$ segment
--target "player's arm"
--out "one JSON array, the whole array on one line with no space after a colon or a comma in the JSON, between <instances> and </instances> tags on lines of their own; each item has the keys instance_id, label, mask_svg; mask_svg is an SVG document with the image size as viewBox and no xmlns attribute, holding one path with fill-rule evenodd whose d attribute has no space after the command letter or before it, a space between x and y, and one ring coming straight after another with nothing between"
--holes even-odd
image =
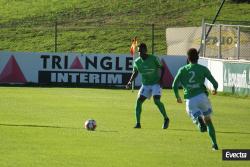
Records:
<instances>
[{"instance_id":1,"label":"player's arm","mask_svg":"<svg viewBox=\"0 0 250 167\"><path fill-rule=\"evenodd\" d=\"M163 78L165 71L165 70L162 63L158 57L156 55L155 58L155 62L157 67L160 68L161 72L160 81L159 82L161 83L159 83L162 87L163 85L162 86L163 82Z\"/></svg>"},{"instance_id":2,"label":"player's arm","mask_svg":"<svg viewBox=\"0 0 250 167\"><path fill-rule=\"evenodd\" d=\"M211 93L215 95L217 93L218 83L214 78L209 70L210 69L207 69L206 76L206 77L212 84L214 88L213 92Z\"/></svg>"},{"instance_id":3,"label":"player's arm","mask_svg":"<svg viewBox=\"0 0 250 167\"><path fill-rule=\"evenodd\" d=\"M126 86L126 88L129 88L134 80L137 76L138 75L138 71L135 69L134 69L128 82Z\"/></svg>"},{"instance_id":4,"label":"player's arm","mask_svg":"<svg viewBox=\"0 0 250 167\"><path fill-rule=\"evenodd\" d=\"M180 79L181 74L180 69L174 79L172 86L172 87L174 91L174 93L178 103L182 103L181 96L180 98L178 87L179 89Z\"/></svg>"},{"instance_id":5,"label":"player's arm","mask_svg":"<svg viewBox=\"0 0 250 167\"><path fill-rule=\"evenodd\" d=\"M165 71L164 67L162 65L161 68L161 72L160 81L160 85L163 86L163 78Z\"/></svg>"}]
</instances>

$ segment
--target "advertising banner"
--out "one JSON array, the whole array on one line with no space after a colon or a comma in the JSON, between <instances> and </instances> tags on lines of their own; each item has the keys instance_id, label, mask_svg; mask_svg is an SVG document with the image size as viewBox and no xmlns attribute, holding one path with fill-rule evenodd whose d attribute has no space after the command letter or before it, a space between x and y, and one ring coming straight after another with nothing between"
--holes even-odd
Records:
<instances>
[{"instance_id":1,"label":"advertising banner","mask_svg":"<svg viewBox=\"0 0 250 167\"><path fill-rule=\"evenodd\" d=\"M133 59L131 56L121 55L108 55L70 53L41 53L19 52L0 52L0 83L26 84L29 83L50 84L57 85L74 85L87 86L96 85L94 86L103 85L113 85L117 86L121 85L125 85L129 79L132 71L132 67Z\"/></svg>"},{"instance_id":2,"label":"advertising banner","mask_svg":"<svg viewBox=\"0 0 250 167\"><path fill-rule=\"evenodd\" d=\"M33 84L57 86L79 86L83 87L88 86L93 86L97 87L101 86L120 87L124 87L127 83L131 75L133 68L133 57L129 55L107 54L92 54L70 53L50 53L28 52L0 52L0 84ZM161 61L165 70L165 73L163 77L163 87L167 88L171 88L174 76L175 76L179 67L185 64L186 58L185 56L160 56ZM141 78L140 76L135 79L135 86L141 86Z\"/></svg>"},{"instance_id":3,"label":"advertising banner","mask_svg":"<svg viewBox=\"0 0 250 167\"><path fill-rule=\"evenodd\" d=\"M223 71L224 71L223 76L223 88L224 92L229 92L234 94L243 95L250 95L250 63L236 63L224 62Z\"/></svg>"}]
</instances>

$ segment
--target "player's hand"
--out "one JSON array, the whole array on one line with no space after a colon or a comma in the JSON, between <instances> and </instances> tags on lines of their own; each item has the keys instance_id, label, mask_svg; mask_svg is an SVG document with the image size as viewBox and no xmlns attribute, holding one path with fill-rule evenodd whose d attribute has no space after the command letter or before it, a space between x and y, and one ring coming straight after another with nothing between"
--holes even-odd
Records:
<instances>
[{"instance_id":1,"label":"player's hand","mask_svg":"<svg viewBox=\"0 0 250 167\"><path fill-rule=\"evenodd\" d=\"M217 93L216 89L215 91L214 89L212 92L212 95L216 95Z\"/></svg>"},{"instance_id":2,"label":"player's hand","mask_svg":"<svg viewBox=\"0 0 250 167\"><path fill-rule=\"evenodd\" d=\"M177 98L177 103L182 103L182 99L181 98Z\"/></svg>"},{"instance_id":3,"label":"player's hand","mask_svg":"<svg viewBox=\"0 0 250 167\"><path fill-rule=\"evenodd\" d=\"M125 89L129 89L131 87L132 83L130 80L125 87L127 88Z\"/></svg>"}]
</instances>

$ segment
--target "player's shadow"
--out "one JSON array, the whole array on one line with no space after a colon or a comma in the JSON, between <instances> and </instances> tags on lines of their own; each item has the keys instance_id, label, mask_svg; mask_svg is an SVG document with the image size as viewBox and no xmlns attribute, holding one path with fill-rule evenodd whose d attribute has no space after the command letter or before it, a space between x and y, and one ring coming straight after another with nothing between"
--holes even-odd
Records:
<instances>
[{"instance_id":1,"label":"player's shadow","mask_svg":"<svg viewBox=\"0 0 250 167\"><path fill-rule=\"evenodd\" d=\"M216 133L220 133L229 134L245 134L250 135L250 132L239 132L227 131L228 132L224 131L216 131Z\"/></svg>"},{"instance_id":2,"label":"player's shadow","mask_svg":"<svg viewBox=\"0 0 250 167\"><path fill-rule=\"evenodd\" d=\"M48 128L63 129L71 129L80 130L83 128L69 127L58 126L48 125L42 125L26 124L4 124L0 123L0 126L16 127L24 127L39 128ZM105 130L98 130L98 132L117 132L119 131Z\"/></svg>"},{"instance_id":3,"label":"player's shadow","mask_svg":"<svg viewBox=\"0 0 250 167\"><path fill-rule=\"evenodd\" d=\"M48 125L42 125L26 124L4 124L0 123L0 126L17 127L23 127L40 128L47 128L64 129L74 129L76 130L81 129L83 128L69 127L58 126ZM226 131L216 131L216 133L229 134L243 134L250 135L250 132L242 132ZM187 131L192 132L196 132L199 130L189 129L176 129L170 128L167 130L175 131L179 131L183 132L184 131L189 132ZM115 133L119 131L109 130L97 130L100 132L115 132Z\"/></svg>"},{"instance_id":4,"label":"player's shadow","mask_svg":"<svg viewBox=\"0 0 250 167\"><path fill-rule=\"evenodd\" d=\"M79 129L81 128L67 127L58 126L48 125L41 125L27 124L0 124L0 126L4 126L17 127L26 127L41 128L55 128L70 129Z\"/></svg>"},{"instance_id":5,"label":"player's shadow","mask_svg":"<svg viewBox=\"0 0 250 167\"><path fill-rule=\"evenodd\" d=\"M250 132L241 132L227 131L216 131L216 133L227 134L243 134L250 135ZM179 131L183 131L181 132L186 131L195 132L199 132L199 130L185 129L170 129L168 130Z\"/></svg>"}]
</instances>

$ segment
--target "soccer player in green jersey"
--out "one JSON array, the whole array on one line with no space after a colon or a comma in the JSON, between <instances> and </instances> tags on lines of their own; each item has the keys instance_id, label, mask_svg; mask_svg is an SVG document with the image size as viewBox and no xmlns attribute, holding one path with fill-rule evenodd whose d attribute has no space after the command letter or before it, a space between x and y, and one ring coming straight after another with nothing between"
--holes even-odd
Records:
<instances>
[{"instance_id":1,"label":"soccer player in green jersey","mask_svg":"<svg viewBox=\"0 0 250 167\"><path fill-rule=\"evenodd\" d=\"M214 127L211 118L212 108L209 100L207 96L208 96L204 83L206 78L211 82L214 88L212 94L217 94L218 83L211 74L208 68L197 63L199 58L197 50L192 48L187 51L189 64L186 65L180 68L175 78L172 86L178 103L182 103L182 100L178 92L178 88L181 83L184 91L184 98L186 101L186 110L188 114L193 120L194 123L197 124L201 132L206 132L207 130L212 142L212 146L213 150L218 150L218 146L216 140L215 128Z\"/></svg>"},{"instance_id":2,"label":"soccer player in green jersey","mask_svg":"<svg viewBox=\"0 0 250 167\"><path fill-rule=\"evenodd\" d=\"M142 106L143 102L148 98L149 100L151 96L153 96L154 102L155 104L158 108L164 118L164 122L162 127L163 129L167 129L169 124L169 119L166 113L164 105L160 100L161 96L162 89L160 84L161 84L164 72L163 66L158 57L151 55L147 54L147 48L146 44L142 43L139 46L139 56L135 61L133 67L133 71L130 80L128 81L127 88L131 86L132 81L136 78L136 77L140 72L142 79L142 85L138 93L138 97L136 103L135 116L136 114L136 124L134 128L141 128L141 123L140 121L142 109Z\"/></svg>"}]
</instances>

